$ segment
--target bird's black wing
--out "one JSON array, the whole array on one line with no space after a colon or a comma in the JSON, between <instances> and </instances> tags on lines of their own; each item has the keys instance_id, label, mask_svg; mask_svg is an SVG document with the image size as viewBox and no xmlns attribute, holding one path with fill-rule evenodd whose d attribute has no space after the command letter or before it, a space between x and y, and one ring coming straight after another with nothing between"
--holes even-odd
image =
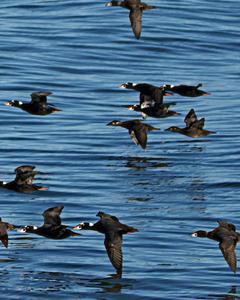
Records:
<instances>
[{"instance_id":1,"label":"bird's black wing","mask_svg":"<svg viewBox=\"0 0 240 300\"><path fill-rule=\"evenodd\" d=\"M36 93L32 93L31 96L31 103L37 103L35 102L42 103L47 103L47 96L51 95L53 93L49 92L34 92Z\"/></svg>"},{"instance_id":2,"label":"bird's black wing","mask_svg":"<svg viewBox=\"0 0 240 300\"><path fill-rule=\"evenodd\" d=\"M8 246L8 237L7 230L7 226L4 222L0 222L0 239L3 244L7 249Z\"/></svg>"},{"instance_id":3,"label":"bird's black wing","mask_svg":"<svg viewBox=\"0 0 240 300\"><path fill-rule=\"evenodd\" d=\"M139 39L141 35L142 19L142 9L136 7L132 9L131 8L129 15L130 22L131 24L132 30L137 40L138 39Z\"/></svg>"},{"instance_id":4,"label":"bird's black wing","mask_svg":"<svg viewBox=\"0 0 240 300\"><path fill-rule=\"evenodd\" d=\"M147 145L147 131L144 125L142 123L141 125L135 126L129 131L130 133L131 138L136 145L140 145L143 149L145 149Z\"/></svg>"},{"instance_id":5,"label":"bird's black wing","mask_svg":"<svg viewBox=\"0 0 240 300\"><path fill-rule=\"evenodd\" d=\"M36 171L32 171L35 169L35 166L29 166L25 165L27 166L21 166L15 169L16 176L15 178L15 182L19 185L21 185L26 184L31 185L34 179L34 177L37 173Z\"/></svg>"},{"instance_id":6,"label":"bird's black wing","mask_svg":"<svg viewBox=\"0 0 240 300\"><path fill-rule=\"evenodd\" d=\"M185 123L187 128L191 127L192 124L197 121L197 117L195 113L194 109L191 109L186 116L184 120Z\"/></svg>"},{"instance_id":7,"label":"bird's black wing","mask_svg":"<svg viewBox=\"0 0 240 300\"><path fill-rule=\"evenodd\" d=\"M56 226L61 225L61 220L60 215L64 207L65 206L58 206L60 207L56 207L50 208L44 211L43 215L44 219L44 225L51 225Z\"/></svg>"},{"instance_id":8,"label":"bird's black wing","mask_svg":"<svg viewBox=\"0 0 240 300\"><path fill-rule=\"evenodd\" d=\"M122 235L121 235L117 232L110 232L110 233L105 235L105 237L104 244L107 251L108 256L113 266L117 271L117 273L121 273L122 269Z\"/></svg>"},{"instance_id":9,"label":"bird's black wing","mask_svg":"<svg viewBox=\"0 0 240 300\"><path fill-rule=\"evenodd\" d=\"M224 237L222 241L222 242L219 243L219 247L223 255L231 270L235 273L237 269L237 260L235 250L237 240L230 236L231 237Z\"/></svg>"}]
</instances>

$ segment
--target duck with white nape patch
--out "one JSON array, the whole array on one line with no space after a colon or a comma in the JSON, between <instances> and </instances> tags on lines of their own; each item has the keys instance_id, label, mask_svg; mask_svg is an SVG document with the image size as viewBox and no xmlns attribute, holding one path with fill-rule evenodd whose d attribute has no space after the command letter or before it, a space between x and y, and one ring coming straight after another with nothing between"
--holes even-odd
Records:
<instances>
[{"instance_id":1,"label":"duck with white nape patch","mask_svg":"<svg viewBox=\"0 0 240 300\"><path fill-rule=\"evenodd\" d=\"M222 221L218 221L219 226L212 230L213 231L206 232L208 231L199 230L192 233L192 237L197 238L208 238L216 241L219 242L219 247L223 255L231 270L235 273L236 273L237 269L237 259L235 251L236 246L239 241L240 243L240 235L237 231L236 233L236 226L230 223L226 223Z\"/></svg>"},{"instance_id":2,"label":"duck with white nape patch","mask_svg":"<svg viewBox=\"0 0 240 300\"><path fill-rule=\"evenodd\" d=\"M103 212L98 212L96 216L100 217L100 220L94 224L86 222L81 223L72 228L75 230L91 230L96 231L105 235L104 244L110 261L117 272L117 276L120 277L122 276L122 235L127 234L133 233L139 231L136 228L120 223L118 218L114 216L107 214Z\"/></svg>"},{"instance_id":3,"label":"duck with white nape patch","mask_svg":"<svg viewBox=\"0 0 240 300\"><path fill-rule=\"evenodd\" d=\"M10 106L22 109L22 110L34 115L46 115L57 112L61 111L60 109L56 108L53 104L47 103L47 96L51 95L53 93L49 92L36 92L31 94L31 102L27 103L28 102L23 102L18 100L14 100L7 102L3 103L7 106Z\"/></svg>"},{"instance_id":4,"label":"duck with white nape patch","mask_svg":"<svg viewBox=\"0 0 240 300\"><path fill-rule=\"evenodd\" d=\"M62 204L61 206L49 208L43 212L44 221L43 225L39 227L30 225L31 226L25 226L19 229L18 231L24 233L30 233L39 235L50 239L61 240L70 237L79 236L80 234L74 232L67 228L70 226L62 225L61 223L61 219L60 215L64 207Z\"/></svg>"}]
</instances>

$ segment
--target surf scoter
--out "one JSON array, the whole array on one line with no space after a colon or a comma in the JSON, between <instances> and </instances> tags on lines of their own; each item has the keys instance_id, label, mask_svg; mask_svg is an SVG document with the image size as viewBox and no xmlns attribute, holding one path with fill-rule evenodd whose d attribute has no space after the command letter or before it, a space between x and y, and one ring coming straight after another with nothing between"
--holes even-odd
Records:
<instances>
[{"instance_id":1,"label":"surf scoter","mask_svg":"<svg viewBox=\"0 0 240 300\"><path fill-rule=\"evenodd\" d=\"M6 106L10 106L14 107L19 108L31 114L36 115L47 115L56 112L61 111L61 110L57 108L52 104L47 103L47 96L51 95L53 93L49 92L36 92L31 94L31 102L28 103L16 100L13 100L5 103Z\"/></svg>"},{"instance_id":2,"label":"surf scoter","mask_svg":"<svg viewBox=\"0 0 240 300\"><path fill-rule=\"evenodd\" d=\"M142 26L142 17L143 11L157 8L155 6L151 6L144 3L139 0L125 0L123 1L113 1L106 3L106 6L110 7L112 6L116 6L125 8L129 10L130 10L129 17L132 29L133 32L136 38L136 39L140 39Z\"/></svg>"},{"instance_id":3,"label":"surf scoter","mask_svg":"<svg viewBox=\"0 0 240 300\"><path fill-rule=\"evenodd\" d=\"M71 236L79 236L80 234L74 232L66 228L69 226L63 225L61 224L61 220L60 215L64 207L65 206L59 206L57 207L53 207L48 209L43 212L44 221L43 225L39 227L35 226L25 226L18 230L19 232L30 233L36 234L50 239L54 239L58 240L67 238Z\"/></svg>"},{"instance_id":4,"label":"surf scoter","mask_svg":"<svg viewBox=\"0 0 240 300\"><path fill-rule=\"evenodd\" d=\"M199 87L202 87L202 84L199 84L195 86L185 85L180 85L176 86L167 84L163 86L167 91L172 91L170 92L176 93L182 96L188 97L192 97L207 96L211 94L202 90L199 90Z\"/></svg>"},{"instance_id":5,"label":"surf scoter","mask_svg":"<svg viewBox=\"0 0 240 300\"><path fill-rule=\"evenodd\" d=\"M129 135L130 133L131 138L136 145L140 145L143 149L145 149L147 145L147 135L148 131L159 130L158 128L155 128L150 125L143 123L139 120L135 120L123 121L114 120L107 124L107 126L119 126L128 129Z\"/></svg>"},{"instance_id":6,"label":"surf scoter","mask_svg":"<svg viewBox=\"0 0 240 300\"><path fill-rule=\"evenodd\" d=\"M0 181L0 187L1 187L18 192L27 193L31 193L35 191L41 191L49 189L46 187L39 186L32 183L36 174L37 174L37 171L34 171L35 167L36 166L22 165L24 166L17 167L15 170L16 175L14 180L8 183L6 182Z\"/></svg>"},{"instance_id":7,"label":"surf scoter","mask_svg":"<svg viewBox=\"0 0 240 300\"><path fill-rule=\"evenodd\" d=\"M201 230L196 231L192 233L192 236L195 237L204 238L208 238L219 242L219 247L223 255L231 270L235 273L237 270L237 260L235 250L237 244L240 240L240 234L236 232L236 230L235 225L223 222L224 221L218 221L219 226L217 227L213 230L209 232Z\"/></svg>"},{"instance_id":8,"label":"surf scoter","mask_svg":"<svg viewBox=\"0 0 240 300\"><path fill-rule=\"evenodd\" d=\"M100 216L100 220L94 224L85 222L79 224L72 229L77 230L91 230L96 231L105 235L104 244L110 261L117 272L117 274L121 276L122 272L122 234L128 234L139 231L137 229L124 224L120 223L118 218L110 215L103 212L99 212L96 216Z\"/></svg>"},{"instance_id":9,"label":"surf scoter","mask_svg":"<svg viewBox=\"0 0 240 300\"><path fill-rule=\"evenodd\" d=\"M175 132L194 138L197 138L205 136L216 133L217 132L205 130L203 129L205 121L205 120L206 119L202 118L199 120L198 120L194 110L195 109L191 109L186 116L184 120L186 126L185 128L181 128L174 126L170 127L164 131L168 131Z\"/></svg>"}]
</instances>

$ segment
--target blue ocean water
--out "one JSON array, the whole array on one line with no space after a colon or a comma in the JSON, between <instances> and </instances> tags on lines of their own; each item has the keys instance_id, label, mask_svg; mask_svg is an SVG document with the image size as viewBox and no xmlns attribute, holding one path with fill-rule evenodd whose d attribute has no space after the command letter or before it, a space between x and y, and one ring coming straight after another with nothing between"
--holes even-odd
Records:
<instances>
[{"instance_id":1,"label":"blue ocean water","mask_svg":"<svg viewBox=\"0 0 240 300\"><path fill-rule=\"evenodd\" d=\"M121 222L138 228L139 232L124 237L123 245L124 267L122 280L115 280L110 277L114 270L109 261L103 243L103 235L85 231L81 237L56 241L10 231L9 249L0 248L0 288L5 299L230 299L240 299L239 275L233 275L223 258L216 242L191 238L191 232L200 229L210 230L217 225L216 221L220 219L239 225L239 205L240 187L239 170L240 142L239 103L240 53L239 1L175 0L145 1L159 9L144 12L142 38L137 41L133 36L129 23L127 10L105 7L105 1L63 0L1 0L0 5L0 102L0 115L2 121L0 151L0 179L10 181L14 176L14 169L23 164L33 164L40 172L35 183L49 187L49 191L32 194L20 194L6 190L0 190L1 218L15 224L42 224L42 212L52 206L63 204L62 220L64 224L75 225L82 221L97 221L96 213L100 210L118 216ZM146 152L134 145L125 129L107 127L106 124L114 119L126 120L140 118L139 114L127 110L125 106L138 102L138 94L132 91L120 90L116 86L127 81L157 84L203 84L203 89L211 93L209 97L185 98L175 95L170 100L176 102L175 110L179 112L179 116L166 119L147 119L146 123L162 128L160 132L150 133ZM55 104L63 112L43 117L29 115L22 111L2 105L5 101L13 99L28 100L32 92L42 90L53 91L48 101ZM183 126L184 116L193 107L198 116L206 118L205 127L218 133L205 138L194 139L163 131L171 125Z\"/></svg>"}]
</instances>

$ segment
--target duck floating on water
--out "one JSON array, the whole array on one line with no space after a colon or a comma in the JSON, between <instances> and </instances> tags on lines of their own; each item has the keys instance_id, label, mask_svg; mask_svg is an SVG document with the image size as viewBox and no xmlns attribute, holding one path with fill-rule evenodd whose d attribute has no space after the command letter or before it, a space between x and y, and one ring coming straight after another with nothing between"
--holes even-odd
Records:
<instances>
[{"instance_id":1,"label":"duck floating on water","mask_svg":"<svg viewBox=\"0 0 240 300\"><path fill-rule=\"evenodd\" d=\"M33 182L35 175L39 172L35 171L34 172L35 166L25 165L18 167L14 170L16 175L14 180L8 183L6 182L0 181L0 187L4 188L18 192L27 193L31 193L37 191L49 190L47 189L49 188L40 186L33 184Z\"/></svg>"}]
</instances>

